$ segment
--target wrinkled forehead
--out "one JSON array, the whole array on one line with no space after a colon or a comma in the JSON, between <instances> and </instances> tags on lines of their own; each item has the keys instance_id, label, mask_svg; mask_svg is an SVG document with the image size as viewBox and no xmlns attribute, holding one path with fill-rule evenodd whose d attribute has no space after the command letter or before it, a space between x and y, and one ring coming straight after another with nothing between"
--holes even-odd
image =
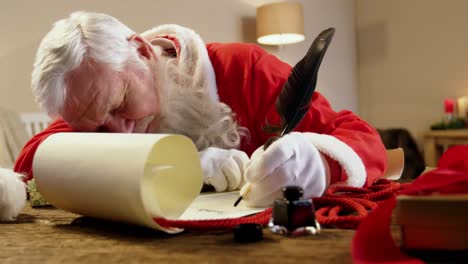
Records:
<instances>
[{"instance_id":1,"label":"wrinkled forehead","mask_svg":"<svg viewBox=\"0 0 468 264\"><path fill-rule=\"evenodd\" d=\"M79 67L72 71L67 75L65 80L66 84L66 95L62 115L65 120L70 123L76 123L85 118L98 119L108 111L119 83L120 73L115 71L108 65L91 61L84 61Z\"/></svg>"}]
</instances>

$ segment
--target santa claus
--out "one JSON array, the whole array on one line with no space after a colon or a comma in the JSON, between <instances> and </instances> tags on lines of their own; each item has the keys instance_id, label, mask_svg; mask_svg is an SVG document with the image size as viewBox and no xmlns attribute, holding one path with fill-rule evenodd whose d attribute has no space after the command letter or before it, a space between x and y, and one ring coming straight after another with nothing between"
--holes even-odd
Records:
<instances>
[{"instance_id":1,"label":"santa claus","mask_svg":"<svg viewBox=\"0 0 468 264\"><path fill-rule=\"evenodd\" d=\"M286 185L302 186L306 197L320 196L330 184L343 184L358 187L371 184L382 175L387 166L385 149L376 130L350 111L335 112L325 98L318 92L314 93L310 109L295 131L277 140L265 152L262 146L270 136L262 129L266 122L273 124L281 122L275 107L276 99L292 68L254 44L236 43L204 43L198 34L190 29L176 25L163 25L138 35L115 18L104 14L81 12L75 12L68 17L55 23L52 29L44 38L37 52L32 78L32 87L38 103L55 121L46 129L32 138L24 147L16 162L14 172L0 170L0 219L13 219L24 205L25 190L23 181L33 179L32 166L35 151L44 139L53 133L77 131L140 133L177 133L190 137L199 150L205 183L214 186L217 192L239 189L246 181L250 186L250 192L243 197L249 206L268 206L281 195L281 188Z\"/></svg>"}]
</instances>

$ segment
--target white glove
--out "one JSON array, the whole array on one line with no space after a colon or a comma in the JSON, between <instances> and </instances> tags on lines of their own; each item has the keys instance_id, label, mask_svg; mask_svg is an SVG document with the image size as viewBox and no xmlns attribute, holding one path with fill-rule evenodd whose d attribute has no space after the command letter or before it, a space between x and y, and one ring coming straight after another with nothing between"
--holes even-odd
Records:
<instances>
[{"instance_id":1,"label":"white glove","mask_svg":"<svg viewBox=\"0 0 468 264\"><path fill-rule=\"evenodd\" d=\"M213 186L217 192L230 191L235 190L240 188L244 182L244 171L249 159L246 153L235 149L225 149L210 147L200 152L201 164L204 176L204 181L205 183Z\"/></svg>"},{"instance_id":2,"label":"white glove","mask_svg":"<svg viewBox=\"0 0 468 264\"><path fill-rule=\"evenodd\" d=\"M24 183L21 179L23 175L16 173L9 169L0 168L0 221L10 221L17 217L20 212L23 208L25 204L26 200L26 187Z\"/></svg>"},{"instance_id":3,"label":"white glove","mask_svg":"<svg viewBox=\"0 0 468 264\"><path fill-rule=\"evenodd\" d=\"M309 133L303 133L293 132L282 137L274 142L264 151L263 146L257 149L252 155L251 160L246 169L245 176L247 182L242 189L240 193L244 193L243 198L250 207L262 207L271 206L275 199L283 197L282 190L283 186L293 185L302 187L304 191L304 197L308 198L321 196L326 189L327 181L328 165L325 159L307 137Z\"/></svg>"}]
</instances>

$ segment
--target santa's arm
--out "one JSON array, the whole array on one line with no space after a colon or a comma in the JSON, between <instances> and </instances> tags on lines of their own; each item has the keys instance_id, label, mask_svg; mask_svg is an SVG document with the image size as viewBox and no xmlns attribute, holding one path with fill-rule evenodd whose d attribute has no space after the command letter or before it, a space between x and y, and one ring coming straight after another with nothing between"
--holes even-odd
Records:
<instances>
[{"instance_id":1,"label":"santa's arm","mask_svg":"<svg viewBox=\"0 0 468 264\"><path fill-rule=\"evenodd\" d=\"M333 111L326 99L317 92L314 96L311 108L305 117L302 123L298 126L297 131L304 132L314 132L310 138L312 142L326 158L331 172L331 183L338 183L358 187L369 185L382 176L386 168L387 164L386 150L377 131L369 124L350 111L343 111L337 112Z\"/></svg>"},{"instance_id":2,"label":"santa's arm","mask_svg":"<svg viewBox=\"0 0 468 264\"><path fill-rule=\"evenodd\" d=\"M267 121L271 124L280 124L280 119L275 108L275 103L283 85L291 72L291 66L268 53L256 45L235 43L231 44L215 44L208 45L209 53L216 72L221 98L229 104L238 115L242 125L250 128L251 144L244 149L249 153L260 146L271 136L262 129ZM378 133L373 127L350 111L335 112L328 102L319 92L314 92L310 109L295 131L313 133L312 143L326 158L331 174L331 183L342 183L353 186L360 186L372 184L377 178L382 176L387 166L386 151ZM239 90L245 96L233 96L229 91Z\"/></svg>"},{"instance_id":3,"label":"santa's arm","mask_svg":"<svg viewBox=\"0 0 468 264\"><path fill-rule=\"evenodd\" d=\"M217 43L209 43L208 48L210 58L216 73L218 89L221 100L230 106L237 115L239 124L250 129L249 142L242 145L242 149L249 154L266 142L272 136L263 130L267 120L271 124L280 124L280 119L275 108L276 99L291 71L291 66L254 44L234 43L225 44ZM382 176L387 166L386 150L377 131L366 122L350 111L335 112L328 102L319 92L314 92L310 109L295 131L308 132L312 135L311 143L325 156L330 172L331 183L342 183L358 187L371 184L378 178Z\"/></svg>"},{"instance_id":4,"label":"santa's arm","mask_svg":"<svg viewBox=\"0 0 468 264\"><path fill-rule=\"evenodd\" d=\"M46 129L32 137L24 146L15 163L14 171L25 175L26 176L24 180L27 181L31 180L33 177L32 168L34 156L37 149L42 142L49 136L56 133L63 132L72 132L74 131L66 122L59 118L49 125Z\"/></svg>"},{"instance_id":5,"label":"santa's arm","mask_svg":"<svg viewBox=\"0 0 468 264\"><path fill-rule=\"evenodd\" d=\"M344 184L357 187L371 184L377 179L383 175L387 165L386 150L377 131L369 124L350 111L343 111L337 112L332 109L329 103L319 92L315 92L313 96L311 106L304 118L295 130L299 132L313 132L312 136L309 136L311 142L326 158L330 171L330 179L332 184ZM267 69L282 68L277 65L284 65L285 63L272 56L265 53L258 61L257 67L261 69ZM262 83L269 82L280 79L272 75L278 74L278 71L269 71L261 70L256 77L258 83L254 86L264 90ZM265 107L266 114L266 118L270 123L278 124L280 119L274 106L275 100L269 100L269 105ZM258 131L265 140L270 136L262 131ZM280 86L281 87L288 75L285 75Z\"/></svg>"}]
</instances>

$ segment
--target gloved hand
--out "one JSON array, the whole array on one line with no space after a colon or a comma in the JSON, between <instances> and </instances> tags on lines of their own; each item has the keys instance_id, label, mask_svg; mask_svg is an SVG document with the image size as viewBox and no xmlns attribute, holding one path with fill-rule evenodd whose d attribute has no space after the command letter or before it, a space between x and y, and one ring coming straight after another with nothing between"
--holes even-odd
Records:
<instances>
[{"instance_id":1,"label":"gloved hand","mask_svg":"<svg viewBox=\"0 0 468 264\"><path fill-rule=\"evenodd\" d=\"M24 177L20 174L16 173L9 169L0 168L0 221L10 221L17 217L17 216L24 206L26 201L26 187L21 178Z\"/></svg>"},{"instance_id":2,"label":"gloved hand","mask_svg":"<svg viewBox=\"0 0 468 264\"><path fill-rule=\"evenodd\" d=\"M328 165L325 159L307 137L309 133L292 132L282 137L274 142L264 151L262 146L254 152L246 169L245 176L247 183L242 188L241 193L245 192L247 188L251 188L243 197L249 207L260 207L271 206L275 199L282 198L282 187L290 185L301 186L304 191L304 197L308 198L321 196L327 187L327 177Z\"/></svg>"},{"instance_id":3,"label":"gloved hand","mask_svg":"<svg viewBox=\"0 0 468 264\"><path fill-rule=\"evenodd\" d=\"M241 151L234 149L223 149L214 147L210 147L200 152L201 164L204 176L204 181L205 183L213 186L217 192L230 191L235 190L240 188L244 182L244 173L245 167L249 160L247 154Z\"/></svg>"}]
</instances>

